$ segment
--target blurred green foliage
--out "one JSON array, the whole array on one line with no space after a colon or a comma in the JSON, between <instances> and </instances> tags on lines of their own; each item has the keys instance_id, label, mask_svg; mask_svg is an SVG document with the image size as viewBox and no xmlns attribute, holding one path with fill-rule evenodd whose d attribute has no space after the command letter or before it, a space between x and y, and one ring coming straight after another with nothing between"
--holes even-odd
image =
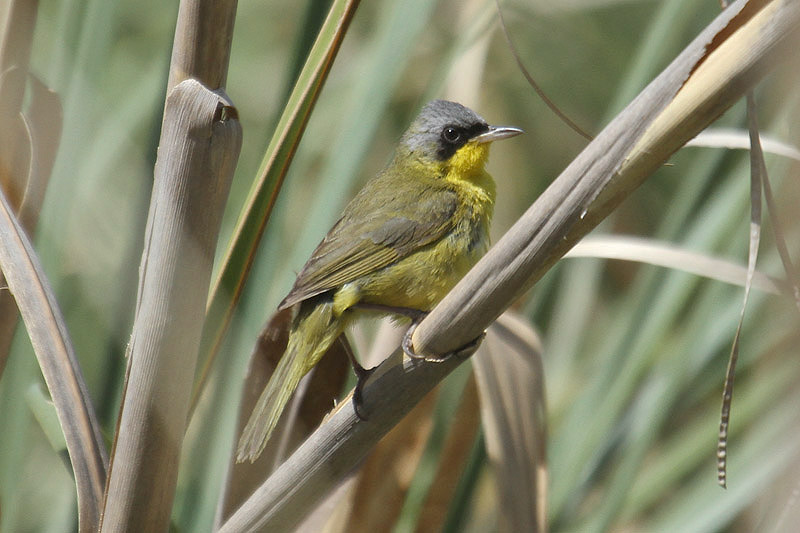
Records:
<instances>
[{"instance_id":1,"label":"blurred green foliage","mask_svg":"<svg viewBox=\"0 0 800 533\"><path fill-rule=\"evenodd\" d=\"M729 491L716 487L714 451L724 370L741 304L742 289L655 267L575 259L559 263L520 304L543 335L550 421L550 511L552 531L771 531L798 479L797 313L788 301L755 293L747 309L733 409ZM549 113L520 74L496 22L494 1L365 2L359 8L297 153L206 395L189 428L173 518L177 531L209 531L233 437L241 377L257 331L290 286L294 273L355 190L385 164L399 135L422 104L432 97L459 99L493 123L519 126L527 132L521 141L495 146L489 168L499 183L494 235L499 237L586 143ZM177 3L123 0L42 0L34 40L32 71L61 96L65 112L63 137L35 242L59 298L92 395L110 439L114 429L125 365L124 354L133 315L139 257L155 158ZM531 74L564 111L589 131L598 131L720 10L716 2L576 0L558 3L514 0L503 5L511 37ZM623 205L598 231L650 236L745 264L748 239L749 168L745 152L694 148L682 150ZM220 240L221 254L296 74L328 2L240 1L226 92L237 106L244 130L244 143ZM27 406L25 390L42 379L21 327L0 386L0 531L73 531L76 526L73 482L61 456L53 451ZM762 127L774 136L797 144L796 62L777 71L757 90ZM471 515L451 520L472 532L494 523L486 455L475 453L467 486L453 506ZM795 203L799 183L785 179L797 168L772 155L767 159L794 257L799 257ZM765 224L759 269L782 275L769 226ZM744 108L737 106L720 119L723 124L743 128ZM418 474L411 491L425 491L428 475ZM437 450L431 446L422 465L435 464ZM408 517L398 531L413 530Z\"/></svg>"}]
</instances>

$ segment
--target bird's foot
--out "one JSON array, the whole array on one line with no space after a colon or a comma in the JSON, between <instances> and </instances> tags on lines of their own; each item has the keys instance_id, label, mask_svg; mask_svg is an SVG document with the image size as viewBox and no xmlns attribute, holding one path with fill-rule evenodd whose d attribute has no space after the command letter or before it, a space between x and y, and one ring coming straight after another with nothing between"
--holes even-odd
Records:
<instances>
[{"instance_id":1,"label":"bird's foot","mask_svg":"<svg viewBox=\"0 0 800 533\"><path fill-rule=\"evenodd\" d=\"M485 336L485 332L464 345L449 353L440 356L423 354L419 353L414 350L412 337L422 318L427 315L427 313L419 319L413 322L404 335L401 345L404 353L414 360L423 360L427 362L439 363L447 361L452 357L460 358L464 358L473 353L481 343Z\"/></svg>"}]
</instances>

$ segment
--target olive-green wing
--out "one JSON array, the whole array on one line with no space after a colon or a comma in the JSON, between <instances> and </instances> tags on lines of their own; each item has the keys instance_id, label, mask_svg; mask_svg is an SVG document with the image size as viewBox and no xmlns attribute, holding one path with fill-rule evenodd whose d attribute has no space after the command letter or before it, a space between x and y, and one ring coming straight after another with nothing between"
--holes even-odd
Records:
<instances>
[{"instance_id":1,"label":"olive-green wing","mask_svg":"<svg viewBox=\"0 0 800 533\"><path fill-rule=\"evenodd\" d=\"M334 226L316 249L299 274L292 290L278 307L284 309L304 300L355 280L364 275L381 269L438 240L453 228L453 216L457 207L457 197L455 192L441 189L432 191L376 191L375 197L369 199L373 210L367 213L357 207L365 203L355 203L348 206L343 216ZM368 189L359 194L362 200L371 193Z\"/></svg>"}]
</instances>

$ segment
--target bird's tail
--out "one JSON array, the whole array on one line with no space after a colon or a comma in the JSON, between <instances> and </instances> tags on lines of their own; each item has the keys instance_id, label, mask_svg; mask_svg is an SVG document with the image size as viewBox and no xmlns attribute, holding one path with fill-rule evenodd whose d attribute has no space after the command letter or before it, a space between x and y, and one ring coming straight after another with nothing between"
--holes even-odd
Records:
<instances>
[{"instance_id":1,"label":"bird's tail","mask_svg":"<svg viewBox=\"0 0 800 533\"><path fill-rule=\"evenodd\" d=\"M259 399L242 434L238 444L237 461L242 462L246 460L255 461L263 450L285 407L303 376L309 372L341 333L344 327L344 322L333 314L333 301L303 303L295 320L290 334L287 348Z\"/></svg>"}]
</instances>

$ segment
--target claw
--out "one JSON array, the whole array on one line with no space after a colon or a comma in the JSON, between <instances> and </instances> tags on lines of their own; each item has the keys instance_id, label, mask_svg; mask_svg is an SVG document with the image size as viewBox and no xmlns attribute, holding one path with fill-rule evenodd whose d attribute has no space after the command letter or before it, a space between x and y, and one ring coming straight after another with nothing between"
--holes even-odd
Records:
<instances>
[{"instance_id":1,"label":"claw","mask_svg":"<svg viewBox=\"0 0 800 533\"><path fill-rule=\"evenodd\" d=\"M425 354L420 354L415 351L413 347L412 337L414 332L418 326L418 322L414 321L407 330L403 337L401 345L403 352L407 355L412 359L417 360L425 360L426 358Z\"/></svg>"}]
</instances>

